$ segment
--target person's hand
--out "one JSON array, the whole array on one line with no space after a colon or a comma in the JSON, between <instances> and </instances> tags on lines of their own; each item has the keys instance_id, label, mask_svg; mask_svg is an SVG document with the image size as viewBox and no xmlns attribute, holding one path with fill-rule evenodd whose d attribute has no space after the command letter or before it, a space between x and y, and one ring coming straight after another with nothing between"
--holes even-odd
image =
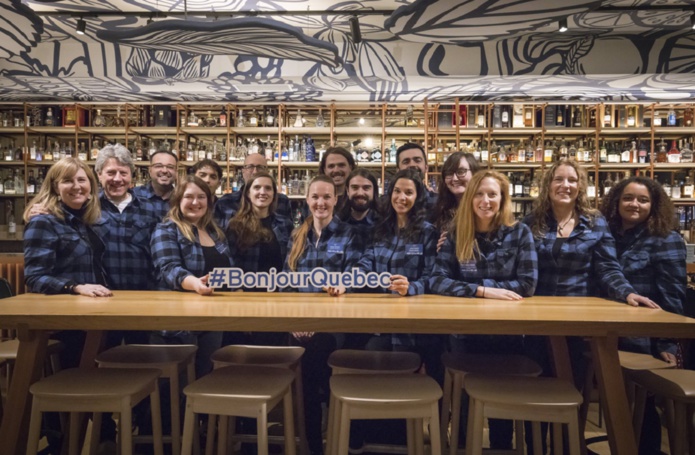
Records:
<instances>
[{"instance_id":1,"label":"person's hand","mask_svg":"<svg viewBox=\"0 0 695 455\"><path fill-rule=\"evenodd\" d=\"M673 365L677 364L677 359L675 355L669 352L661 352L660 355L661 359L668 363Z\"/></svg>"},{"instance_id":2,"label":"person's hand","mask_svg":"<svg viewBox=\"0 0 695 455\"><path fill-rule=\"evenodd\" d=\"M515 292L509 290L498 288L489 287L485 286L486 287L478 287L484 289L478 292L476 296L482 297L488 299L511 300L521 300L524 298Z\"/></svg>"},{"instance_id":3,"label":"person's hand","mask_svg":"<svg viewBox=\"0 0 695 455\"><path fill-rule=\"evenodd\" d=\"M650 299L644 296L634 293L632 293L627 296L626 300L628 305L635 306L635 307L639 306L643 306L648 308L657 309L661 309L661 307Z\"/></svg>"},{"instance_id":4,"label":"person's hand","mask_svg":"<svg viewBox=\"0 0 695 455\"><path fill-rule=\"evenodd\" d=\"M194 280L194 291L200 295L212 295L214 290L208 286L208 274L200 278L195 278L196 282Z\"/></svg>"},{"instance_id":5,"label":"person's hand","mask_svg":"<svg viewBox=\"0 0 695 455\"><path fill-rule=\"evenodd\" d=\"M393 275L390 277L391 283L387 290L398 292L401 296L405 296L408 291L409 283L408 278L402 275Z\"/></svg>"},{"instance_id":6,"label":"person's hand","mask_svg":"<svg viewBox=\"0 0 695 455\"><path fill-rule=\"evenodd\" d=\"M343 294L346 292L346 288L341 285L336 287L330 286L325 287L324 286L323 291L327 292L330 296L338 296Z\"/></svg>"},{"instance_id":7,"label":"person's hand","mask_svg":"<svg viewBox=\"0 0 695 455\"><path fill-rule=\"evenodd\" d=\"M101 285L93 284L85 284L81 285L74 286L74 292L80 295L92 297L109 297L113 295L111 291L107 288Z\"/></svg>"},{"instance_id":8,"label":"person's hand","mask_svg":"<svg viewBox=\"0 0 695 455\"><path fill-rule=\"evenodd\" d=\"M449 231L443 230L438 240L437 245L436 252L439 253L446 239L448 232Z\"/></svg>"},{"instance_id":9,"label":"person's hand","mask_svg":"<svg viewBox=\"0 0 695 455\"><path fill-rule=\"evenodd\" d=\"M48 214L49 213L45 205L41 204L33 204L30 210L28 215L30 219L35 216L40 215Z\"/></svg>"},{"instance_id":10,"label":"person's hand","mask_svg":"<svg viewBox=\"0 0 695 455\"><path fill-rule=\"evenodd\" d=\"M299 341L303 342L307 341L311 338L312 338L315 333L316 332L291 332L292 336Z\"/></svg>"}]
</instances>

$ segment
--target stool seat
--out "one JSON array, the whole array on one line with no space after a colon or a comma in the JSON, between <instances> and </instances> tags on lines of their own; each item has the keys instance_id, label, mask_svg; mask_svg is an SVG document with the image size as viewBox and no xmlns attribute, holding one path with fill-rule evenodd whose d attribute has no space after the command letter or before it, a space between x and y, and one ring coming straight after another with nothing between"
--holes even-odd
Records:
<instances>
[{"instance_id":1,"label":"stool seat","mask_svg":"<svg viewBox=\"0 0 695 455\"><path fill-rule=\"evenodd\" d=\"M640 386L656 394L681 401L695 401L695 371L679 369L659 369L655 370L645 370L633 373L632 379Z\"/></svg>"},{"instance_id":2,"label":"stool seat","mask_svg":"<svg viewBox=\"0 0 695 455\"><path fill-rule=\"evenodd\" d=\"M96 358L96 362L103 367L114 365L120 368L158 368L163 369L172 364L176 364L181 366L181 371L190 362L192 362L197 351L197 346L191 345L134 345L121 345L107 350L99 354Z\"/></svg>"},{"instance_id":3,"label":"stool seat","mask_svg":"<svg viewBox=\"0 0 695 455\"><path fill-rule=\"evenodd\" d=\"M216 369L220 366L243 365L260 365L290 368L299 362L306 348L299 346L264 346L242 345L228 345L217 350L211 355L211 359Z\"/></svg>"},{"instance_id":4,"label":"stool seat","mask_svg":"<svg viewBox=\"0 0 695 455\"><path fill-rule=\"evenodd\" d=\"M106 412L116 412L120 414L119 423L122 454L132 454L132 407L149 395L152 406L152 422L155 454L159 455L163 454L158 382L161 372L157 369L100 369L96 368L84 369L75 368L62 371L37 382L29 388L33 397L31 418L27 448L27 454L36 452L40 436L41 416L43 412L70 412L70 454L77 454L77 438L79 430L78 412L87 412L99 413ZM98 442L100 427L95 420L92 427L91 448L92 452Z\"/></svg>"},{"instance_id":5,"label":"stool seat","mask_svg":"<svg viewBox=\"0 0 695 455\"><path fill-rule=\"evenodd\" d=\"M447 352L442 355L442 361L445 367L458 372L467 373L502 375L529 376L533 377L538 376L542 373L542 369L536 362L525 356L521 355L500 355L456 353Z\"/></svg>"},{"instance_id":6,"label":"stool seat","mask_svg":"<svg viewBox=\"0 0 695 455\"><path fill-rule=\"evenodd\" d=\"M518 377L503 375L498 376L486 375L469 375L464 379L467 392L472 397L493 403L503 403L512 405L549 406L557 405L562 406L574 405L578 406L582 401L582 396L571 383L555 378L537 377Z\"/></svg>"},{"instance_id":7,"label":"stool seat","mask_svg":"<svg viewBox=\"0 0 695 455\"><path fill-rule=\"evenodd\" d=\"M19 346L19 340L15 339L6 341L0 342L0 359L12 360L16 359ZM49 339L47 346L47 355L52 355L60 353L64 349L64 345L61 341Z\"/></svg>"},{"instance_id":8,"label":"stool seat","mask_svg":"<svg viewBox=\"0 0 695 455\"><path fill-rule=\"evenodd\" d=\"M656 358L650 354L627 352L629 351L618 351L621 368L630 372L640 370L665 369L675 368L675 365Z\"/></svg>"},{"instance_id":9,"label":"stool seat","mask_svg":"<svg viewBox=\"0 0 695 455\"><path fill-rule=\"evenodd\" d=\"M421 360L418 354L410 352L392 352L372 351L352 350L344 349L335 351L329 356L327 363L332 369L334 374L372 373L377 374L381 373L388 374L399 374L412 373L421 367Z\"/></svg>"},{"instance_id":10,"label":"stool seat","mask_svg":"<svg viewBox=\"0 0 695 455\"><path fill-rule=\"evenodd\" d=\"M372 404L377 407L386 404L405 405L422 402L430 402L441 399L442 392L437 383L430 376L415 374L381 374L377 373L366 375L336 375L331 377L330 381L331 391L342 401L352 403Z\"/></svg>"},{"instance_id":11,"label":"stool seat","mask_svg":"<svg viewBox=\"0 0 695 455\"><path fill-rule=\"evenodd\" d=\"M285 438L285 454L291 455L295 454L294 426L291 385L295 379L295 374L291 370L283 368L249 365L251 366L231 366L219 368L185 387L183 392L186 396L186 411L183 438L182 455L190 455L193 438L193 428L195 424L195 413L206 413L210 415L252 417L257 419L258 441L258 455L268 455L267 415L279 402L283 401ZM226 446L226 420L220 418L220 431L219 446L221 454ZM208 425L208 449L212 448L214 433L214 425Z\"/></svg>"}]
</instances>

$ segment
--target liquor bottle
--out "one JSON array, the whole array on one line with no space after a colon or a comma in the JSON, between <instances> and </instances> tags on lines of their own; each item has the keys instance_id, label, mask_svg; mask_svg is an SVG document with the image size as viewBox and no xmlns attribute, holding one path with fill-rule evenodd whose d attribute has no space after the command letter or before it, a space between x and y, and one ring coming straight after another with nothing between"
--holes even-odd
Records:
<instances>
[{"instance_id":1,"label":"liquor bottle","mask_svg":"<svg viewBox=\"0 0 695 455\"><path fill-rule=\"evenodd\" d=\"M648 151L646 145L643 141L640 141L638 152L638 161L640 164L644 164L648 162Z\"/></svg>"},{"instance_id":2,"label":"liquor bottle","mask_svg":"<svg viewBox=\"0 0 695 455\"><path fill-rule=\"evenodd\" d=\"M480 152L480 160L483 164L484 163L488 162L490 157L489 156L488 142L483 140Z\"/></svg>"},{"instance_id":3,"label":"liquor bottle","mask_svg":"<svg viewBox=\"0 0 695 455\"><path fill-rule=\"evenodd\" d=\"M78 151L78 159L84 161L88 160L87 159L87 153L86 151L84 142L80 142L80 147Z\"/></svg>"},{"instance_id":4,"label":"liquor bottle","mask_svg":"<svg viewBox=\"0 0 695 455\"><path fill-rule=\"evenodd\" d=\"M3 183L4 190L4 194L8 195L12 195L16 194L15 181L11 172L8 172L6 178Z\"/></svg>"},{"instance_id":5,"label":"liquor bottle","mask_svg":"<svg viewBox=\"0 0 695 455\"><path fill-rule=\"evenodd\" d=\"M620 161L621 155L619 150L616 145L610 142L608 143L607 156L607 163L619 163Z\"/></svg>"},{"instance_id":6,"label":"liquor bottle","mask_svg":"<svg viewBox=\"0 0 695 455\"><path fill-rule=\"evenodd\" d=\"M530 175L524 174L523 182L522 197L530 197L530 192L531 182Z\"/></svg>"},{"instance_id":7,"label":"liquor bottle","mask_svg":"<svg viewBox=\"0 0 695 455\"><path fill-rule=\"evenodd\" d=\"M610 173L608 173L604 181L603 190L603 197L607 196L612 188L613 185L613 181Z\"/></svg>"},{"instance_id":8,"label":"liquor bottle","mask_svg":"<svg viewBox=\"0 0 695 455\"><path fill-rule=\"evenodd\" d=\"M36 160L37 146L36 148L36 143L35 139L32 143L32 145L29 151L29 159L32 160Z\"/></svg>"},{"instance_id":9,"label":"liquor bottle","mask_svg":"<svg viewBox=\"0 0 695 455\"><path fill-rule=\"evenodd\" d=\"M628 106L627 122L627 126L630 127L635 127L636 125L636 106Z\"/></svg>"},{"instance_id":10,"label":"liquor bottle","mask_svg":"<svg viewBox=\"0 0 695 455\"><path fill-rule=\"evenodd\" d=\"M501 127L504 128L509 128L510 126L510 119L509 106L501 106Z\"/></svg>"},{"instance_id":11,"label":"liquor bottle","mask_svg":"<svg viewBox=\"0 0 695 455\"><path fill-rule=\"evenodd\" d=\"M524 177L523 173L518 180L516 180L514 184L514 197L523 197Z\"/></svg>"},{"instance_id":12,"label":"liquor bottle","mask_svg":"<svg viewBox=\"0 0 695 455\"><path fill-rule=\"evenodd\" d=\"M226 127L227 125L227 112L226 110L223 106L218 117L219 119L218 123L220 127Z\"/></svg>"},{"instance_id":13,"label":"liquor bottle","mask_svg":"<svg viewBox=\"0 0 695 455\"><path fill-rule=\"evenodd\" d=\"M560 160L568 159L569 155L568 148L566 144L564 137L561 141L560 145L558 148L558 156Z\"/></svg>"},{"instance_id":14,"label":"liquor bottle","mask_svg":"<svg viewBox=\"0 0 695 455\"><path fill-rule=\"evenodd\" d=\"M57 161L60 160L61 156L61 148L58 142L59 141L55 141L52 155L53 157L53 161ZM63 148L63 158L64 156L64 146Z\"/></svg>"},{"instance_id":15,"label":"liquor bottle","mask_svg":"<svg viewBox=\"0 0 695 455\"><path fill-rule=\"evenodd\" d=\"M532 198L538 198L540 189L539 180L537 174L533 179L530 187L529 196Z\"/></svg>"},{"instance_id":16,"label":"liquor bottle","mask_svg":"<svg viewBox=\"0 0 695 455\"><path fill-rule=\"evenodd\" d=\"M597 110L596 109L592 109L590 112L589 119L589 123L588 127L591 128L595 128L596 126L596 115Z\"/></svg>"},{"instance_id":17,"label":"liquor bottle","mask_svg":"<svg viewBox=\"0 0 695 455\"><path fill-rule=\"evenodd\" d=\"M570 160L580 161L578 153L577 148L574 142L569 145L568 150L568 156ZM583 155L582 157L581 161L583 161Z\"/></svg>"},{"instance_id":18,"label":"liquor bottle","mask_svg":"<svg viewBox=\"0 0 695 455\"><path fill-rule=\"evenodd\" d=\"M684 126L688 127L692 127L693 125L693 119L694 115L693 110L692 108L686 108L684 111ZM691 239L691 241L694 241L695 239Z\"/></svg>"},{"instance_id":19,"label":"liquor bottle","mask_svg":"<svg viewBox=\"0 0 695 455\"><path fill-rule=\"evenodd\" d=\"M12 237L16 236L16 230L17 228L14 214L13 201L7 201L7 213L6 217L8 222L8 236Z\"/></svg>"},{"instance_id":20,"label":"liquor bottle","mask_svg":"<svg viewBox=\"0 0 695 455\"><path fill-rule=\"evenodd\" d=\"M630 163L632 160L632 150L627 142L624 142L622 147L622 151L620 154L620 162L623 163Z\"/></svg>"},{"instance_id":21,"label":"liquor bottle","mask_svg":"<svg viewBox=\"0 0 695 455\"><path fill-rule=\"evenodd\" d=\"M671 148L668 152L667 162L670 163L680 163L681 159L681 155L679 150L676 145L676 141L674 140L673 139Z\"/></svg>"},{"instance_id":22,"label":"liquor bottle","mask_svg":"<svg viewBox=\"0 0 695 455\"><path fill-rule=\"evenodd\" d=\"M51 107L48 107L47 110L45 118L44 125L48 127L50 126L54 126L54 118L53 111Z\"/></svg>"},{"instance_id":23,"label":"liquor bottle","mask_svg":"<svg viewBox=\"0 0 695 455\"><path fill-rule=\"evenodd\" d=\"M545 127L548 128L555 126L556 116L556 112L557 106L553 105L549 105L545 107L544 124Z\"/></svg>"},{"instance_id":24,"label":"liquor bottle","mask_svg":"<svg viewBox=\"0 0 695 455\"><path fill-rule=\"evenodd\" d=\"M671 197L675 199L679 199L682 197L681 194L681 190L683 183L682 181L678 181L676 180L672 186L672 192Z\"/></svg>"},{"instance_id":25,"label":"liquor bottle","mask_svg":"<svg viewBox=\"0 0 695 455\"><path fill-rule=\"evenodd\" d=\"M667 195L667 196L671 197L672 195L672 188L671 184L667 181L662 185L662 187Z\"/></svg>"},{"instance_id":26,"label":"liquor bottle","mask_svg":"<svg viewBox=\"0 0 695 455\"><path fill-rule=\"evenodd\" d=\"M306 161L309 162L313 162L317 161L316 158L316 153L315 146L313 138L312 139L310 135L306 140ZM381 157L379 157L379 161L381 161Z\"/></svg>"},{"instance_id":27,"label":"liquor bottle","mask_svg":"<svg viewBox=\"0 0 695 455\"><path fill-rule=\"evenodd\" d=\"M547 163L552 162L555 156L556 149L553 149L550 141L546 141L546 145L545 145L543 157L543 161Z\"/></svg>"},{"instance_id":28,"label":"liquor bottle","mask_svg":"<svg viewBox=\"0 0 695 455\"><path fill-rule=\"evenodd\" d=\"M27 182L26 190L27 194L31 195L36 194L37 189L36 180L34 176L34 172L32 168L29 171L29 176Z\"/></svg>"},{"instance_id":29,"label":"liquor bottle","mask_svg":"<svg viewBox=\"0 0 695 455\"><path fill-rule=\"evenodd\" d=\"M533 124L534 110L533 106L524 106L524 127L533 127Z\"/></svg>"},{"instance_id":30,"label":"liquor bottle","mask_svg":"<svg viewBox=\"0 0 695 455\"><path fill-rule=\"evenodd\" d=\"M396 142L395 138L392 138L389 154L389 162L391 163L395 163L396 161L396 157L397 151Z\"/></svg>"},{"instance_id":31,"label":"liquor bottle","mask_svg":"<svg viewBox=\"0 0 695 455\"><path fill-rule=\"evenodd\" d=\"M691 146L688 142L684 142L684 144L682 148L681 149L681 162L684 163L692 163L693 161L693 151Z\"/></svg>"},{"instance_id":32,"label":"liquor bottle","mask_svg":"<svg viewBox=\"0 0 695 455\"><path fill-rule=\"evenodd\" d=\"M668 162L668 155L665 144L663 138L662 138L659 146L659 150L656 157L656 162L659 163L664 163Z\"/></svg>"},{"instance_id":33,"label":"liquor bottle","mask_svg":"<svg viewBox=\"0 0 695 455\"><path fill-rule=\"evenodd\" d=\"M296 128L303 127L304 125L304 120L299 109L297 109L297 113L293 126Z\"/></svg>"},{"instance_id":34,"label":"liquor bottle","mask_svg":"<svg viewBox=\"0 0 695 455\"><path fill-rule=\"evenodd\" d=\"M485 128L486 126L486 121L485 108L484 106L480 106L476 108L476 109L478 113L477 116L476 124L478 128Z\"/></svg>"},{"instance_id":35,"label":"liquor bottle","mask_svg":"<svg viewBox=\"0 0 695 455\"><path fill-rule=\"evenodd\" d=\"M556 113L555 126L565 126L565 106L559 105L557 106L556 107Z\"/></svg>"},{"instance_id":36,"label":"liquor bottle","mask_svg":"<svg viewBox=\"0 0 695 455\"><path fill-rule=\"evenodd\" d=\"M604 108L603 127L605 128L609 128L613 126L612 121L612 106L605 106Z\"/></svg>"},{"instance_id":37,"label":"liquor bottle","mask_svg":"<svg viewBox=\"0 0 695 455\"><path fill-rule=\"evenodd\" d=\"M117 107L117 111L116 116L113 120L113 126L116 127L125 127L126 123L125 119L121 114L121 109L120 105L118 106Z\"/></svg>"},{"instance_id":38,"label":"liquor bottle","mask_svg":"<svg viewBox=\"0 0 695 455\"><path fill-rule=\"evenodd\" d=\"M222 139L222 142L218 150L219 150L219 157L218 159L223 162L226 162L228 158L227 147L226 139Z\"/></svg>"},{"instance_id":39,"label":"liquor bottle","mask_svg":"<svg viewBox=\"0 0 695 455\"><path fill-rule=\"evenodd\" d=\"M90 161L91 159L93 161L97 159L100 148L99 147L99 141L95 139L92 144L92 147L90 151Z\"/></svg>"},{"instance_id":40,"label":"liquor bottle","mask_svg":"<svg viewBox=\"0 0 695 455\"><path fill-rule=\"evenodd\" d=\"M502 126L501 106L499 105L495 105L493 109L493 128L501 128Z\"/></svg>"},{"instance_id":41,"label":"liquor bottle","mask_svg":"<svg viewBox=\"0 0 695 455\"><path fill-rule=\"evenodd\" d=\"M627 110L625 106L618 106L617 109L617 113L615 116L615 126L618 127L622 128L627 127Z\"/></svg>"},{"instance_id":42,"label":"liquor bottle","mask_svg":"<svg viewBox=\"0 0 695 455\"><path fill-rule=\"evenodd\" d=\"M249 117L249 126L252 127L257 127L258 125L258 116L256 112L256 111L255 107L252 111L252 112Z\"/></svg>"},{"instance_id":43,"label":"liquor bottle","mask_svg":"<svg viewBox=\"0 0 695 455\"><path fill-rule=\"evenodd\" d=\"M595 198L596 196L596 186L594 180L594 176L590 174L587 189L587 197L591 198Z\"/></svg>"},{"instance_id":44,"label":"liquor bottle","mask_svg":"<svg viewBox=\"0 0 695 455\"><path fill-rule=\"evenodd\" d=\"M316 118L315 122L315 126L319 128L321 128L325 126L325 121L323 116L322 115L322 109L319 109L319 112Z\"/></svg>"},{"instance_id":45,"label":"liquor bottle","mask_svg":"<svg viewBox=\"0 0 695 455\"><path fill-rule=\"evenodd\" d=\"M104 116L102 115L102 111L101 109L97 109L96 114L93 120L93 126L96 127L105 127L106 125L106 120Z\"/></svg>"},{"instance_id":46,"label":"liquor bottle","mask_svg":"<svg viewBox=\"0 0 695 455\"><path fill-rule=\"evenodd\" d=\"M239 128L247 126L245 124L245 120L243 112L243 110L239 108L238 113L236 120L236 128L237 126Z\"/></svg>"},{"instance_id":47,"label":"liquor bottle","mask_svg":"<svg viewBox=\"0 0 695 455\"><path fill-rule=\"evenodd\" d=\"M573 106L573 117L572 126L576 128L579 128L583 127L583 107L581 106Z\"/></svg>"},{"instance_id":48,"label":"liquor bottle","mask_svg":"<svg viewBox=\"0 0 695 455\"><path fill-rule=\"evenodd\" d=\"M655 127L659 127L662 126L662 117L660 111L659 112L658 110L654 112L654 116L653 121Z\"/></svg>"},{"instance_id":49,"label":"liquor bottle","mask_svg":"<svg viewBox=\"0 0 695 455\"><path fill-rule=\"evenodd\" d=\"M603 140L600 147L599 154L599 162L602 163L606 163L607 161L607 149L605 140Z\"/></svg>"},{"instance_id":50,"label":"liquor bottle","mask_svg":"<svg viewBox=\"0 0 695 455\"><path fill-rule=\"evenodd\" d=\"M668 112L667 117L667 126L676 126L677 122L677 116L674 108L671 106Z\"/></svg>"},{"instance_id":51,"label":"liquor bottle","mask_svg":"<svg viewBox=\"0 0 695 455\"><path fill-rule=\"evenodd\" d=\"M693 184L693 180L690 175L686 175L685 180L683 187L682 196L684 198L692 198L694 197L695 189L695 185ZM695 240L695 238L691 238L691 242Z\"/></svg>"}]
</instances>

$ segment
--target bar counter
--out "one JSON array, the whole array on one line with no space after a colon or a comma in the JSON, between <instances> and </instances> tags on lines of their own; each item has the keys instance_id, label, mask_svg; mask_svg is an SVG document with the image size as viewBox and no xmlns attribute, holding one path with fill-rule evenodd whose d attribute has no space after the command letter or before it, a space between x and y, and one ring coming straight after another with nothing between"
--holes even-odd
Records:
<instances>
[{"instance_id":1,"label":"bar counter","mask_svg":"<svg viewBox=\"0 0 695 455\"><path fill-rule=\"evenodd\" d=\"M617 336L661 336L675 338L691 338L695 336L695 320L658 310L631 307L624 304L599 298L533 297L516 302L446 297L431 295L401 297L385 294L349 294L334 298L324 294L284 293L219 293L206 297L190 293L146 291L116 291L113 297L100 299L81 296L26 294L0 301L0 327L18 329L20 349L0 433L0 454L21 453L25 444L23 427L29 408L28 387L39 378L49 331L75 329L90 331L83 358L83 365L92 365L103 330L117 329L134 330L184 329L193 330L376 332L550 335L558 377L572 378L563 336L582 336L590 338L600 389L605 399L605 410L611 453L630 455L637 453L617 352Z\"/></svg>"}]
</instances>

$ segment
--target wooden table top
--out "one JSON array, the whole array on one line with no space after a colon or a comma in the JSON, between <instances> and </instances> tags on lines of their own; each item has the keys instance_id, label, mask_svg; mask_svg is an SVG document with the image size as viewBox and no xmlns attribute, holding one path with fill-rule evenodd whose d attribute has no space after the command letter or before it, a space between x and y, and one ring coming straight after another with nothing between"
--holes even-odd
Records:
<instances>
[{"instance_id":1,"label":"wooden table top","mask_svg":"<svg viewBox=\"0 0 695 455\"><path fill-rule=\"evenodd\" d=\"M113 329L142 330L178 329L197 330L264 331L387 332L604 336L613 335L628 336L635 335L695 338L695 320L663 311L632 307L618 302L597 298L563 297L532 297L517 302L447 297L432 295L402 297L386 294L349 294L334 298L323 294L289 293L219 293L205 298L192 293L153 291L115 291L113 297L99 299L80 296L28 294L0 300L0 327L45 330L78 329L104 330Z\"/></svg>"}]
</instances>

